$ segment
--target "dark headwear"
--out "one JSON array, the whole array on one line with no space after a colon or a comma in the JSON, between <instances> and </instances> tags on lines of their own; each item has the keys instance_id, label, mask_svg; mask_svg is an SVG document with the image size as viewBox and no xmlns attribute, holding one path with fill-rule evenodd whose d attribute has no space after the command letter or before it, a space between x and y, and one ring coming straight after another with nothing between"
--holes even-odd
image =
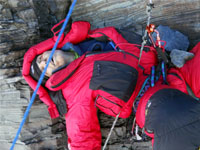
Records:
<instances>
[{"instance_id":1,"label":"dark headwear","mask_svg":"<svg viewBox=\"0 0 200 150\"><path fill-rule=\"evenodd\" d=\"M36 62L38 56L36 56L36 57L32 62L30 70L30 74L33 78L34 80L39 81L40 76L42 73L42 72L39 68ZM42 85L45 86L46 81L50 78L46 76L44 76L44 78L42 82Z\"/></svg>"},{"instance_id":2,"label":"dark headwear","mask_svg":"<svg viewBox=\"0 0 200 150\"><path fill-rule=\"evenodd\" d=\"M47 92L48 90L49 95L53 101L56 105L57 108L60 115L62 116L67 113L66 103L61 91L62 90L58 91L50 91L50 90L46 88ZM32 62L30 72L30 74L33 78L34 79L37 81L38 81L42 72L39 68L36 62L38 55ZM45 75L41 85L44 87L45 87L45 84L49 77L46 76Z\"/></svg>"}]
</instances>

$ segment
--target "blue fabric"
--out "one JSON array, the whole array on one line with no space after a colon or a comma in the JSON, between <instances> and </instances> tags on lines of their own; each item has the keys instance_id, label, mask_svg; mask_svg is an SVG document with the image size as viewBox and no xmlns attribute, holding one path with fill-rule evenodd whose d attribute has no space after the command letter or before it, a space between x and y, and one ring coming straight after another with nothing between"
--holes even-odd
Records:
<instances>
[{"instance_id":1,"label":"blue fabric","mask_svg":"<svg viewBox=\"0 0 200 150\"><path fill-rule=\"evenodd\" d=\"M64 51L71 51L69 50L77 52L79 56L83 55L85 52L94 51L109 51L113 50L114 52L114 45L115 47L114 43L110 42L101 42L94 39L92 40L88 40L81 42L80 43L75 45L71 43L69 43L69 42L64 45L61 49Z\"/></svg>"},{"instance_id":2,"label":"blue fabric","mask_svg":"<svg viewBox=\"0 0 200 150\"><path fill-rule=\"evenodd\" d=\"M177 49L185 51L187 51L187 50L189 46L189 42L188 37L183 34L180 32L176 30L174 30L170 28L167 26L160 25L155 29L159 31L160 36L161 40L166 41L166 43L165 50L170 51L174 50L172 49ZM152 35L154 41L156 41L156 34L155 31Z\"/></svg>"}]
</instances>

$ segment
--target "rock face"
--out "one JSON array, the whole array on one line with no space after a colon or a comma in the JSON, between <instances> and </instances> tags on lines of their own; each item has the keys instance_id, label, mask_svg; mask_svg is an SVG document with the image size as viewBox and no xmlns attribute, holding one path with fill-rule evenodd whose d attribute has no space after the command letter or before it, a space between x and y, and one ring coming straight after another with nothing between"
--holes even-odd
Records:
<instances>
[{"instance_id":1,"label":"rock face","mask_svg":"<svg viewBox=\"0 0 200 150\"><path fill-rule=\"evenodd\" d=\"M26 52L29 47L43 40L52 36L50 30L52 26L64 18L71 2L70 0L56 0L58 1L50 0L1 0L0 3L0 145L2 150L8 150L16 134L23 117L24 113L29 102L32 91L26 83L21 75L21 71L24 53ZM37 98L32 107L28 118L21 132L19 139L16 144L15 149L20 150L47 150L66 149L66 136L62 118L55 120L51 120L48 113L45 105Z\"/></svg>"},{"instance_id":2,"label":"rock face","mask_svg":"<svg viewBox=\"0 0 200 150\"><path fill-rule=\"evenodd\" d=\"M0 3L0 145L2 150L7 150L11 145L30 99L32 91L22 77L21 72L23 57L28 48L33 45L52 36L50 30L52 26L64 18L72 0L1 0ZM112 26L122 29L128 28L140 34L144 31L147 17L145 13L145 9L147 1L139 0L82 0L77 2L74 10L72 16L73 21L80 20L90 21L93 28ZM45 105L37 98L32 107L28 118L23 128L15 147L18 150L67 150L67 137L65 133L65 122L62 117L51 121ZM200 33L200 0L194 0L187 1L177 0L171 0L165 1L153 0L155 7L152 11L152 17L151 22L157 24L167 25L180 31L189 37L192 46L200 40L199 31ZM135 142L130 132L132 127L133 116L127 119L119 119L108 144L108 150L150 150L151 146L150 142ZM104 143L114 118L106 115L99 111L98 112L102 133L102 138Z\"/></svg>"},{"instance_id":3,"label":"rock face","mask_svg":"<svg viewBox=\"0 0 200 150\"><path fill-rule=\"evenodd\" d=\"M108 26L113 26L120 28L132 28L132 30L142 34L146 26L147 17L146 10L146 6L149 0L91 0L82 0L78 1L72 15L73 20L83 20L91 22L93 28ZM155 0L151 0L154 4L154 8L152 10L151 19L151 23L158 25L167 25L173 29L178 30L188 36L191 41L192 45L196 44L200 39L200 34L199 36L200 30L200 0L192 0L188 1L184 0L169 0L165 1Z\"/></svg>"},{"instance_id":4,"label":"rock face","mask_svg":"<svg viewBox=\"0 0 200 150\"><path fill-rule=\"evenodd\" d=\"M0 0L0 32L1 30L0 39L0 54L6 53L10 51L23 49L24 48L28 48L32 45L51 36L52 36L50 30L54 24L61 20L65 17L66 13L71 2L70 0L56 0L58 1L50 0Z\"/></svg>"}]
</instances>

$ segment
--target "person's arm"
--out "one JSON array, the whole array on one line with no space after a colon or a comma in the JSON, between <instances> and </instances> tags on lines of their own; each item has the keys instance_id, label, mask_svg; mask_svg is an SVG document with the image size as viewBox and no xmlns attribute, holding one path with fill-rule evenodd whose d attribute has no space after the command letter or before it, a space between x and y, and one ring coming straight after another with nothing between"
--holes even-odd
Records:
<instances>
[{"instance_id":1,"label":"person's arm","mask_svg":"<svg viewBox=\"0 0 200 150\"><path fill-rule=\"evenodd\" d=\"M58 111L55 104L54 104L49 95L47 91L41 86L40 85L40 89L39 87L37 94L39 95L40 100L41 100L48 106L48 110L51 117L52 118L57 118L59 115ZM36 81L32 79L32 78L29 74L27 75L23 72L24 73L23 76L24 78L32 89L35 90L37 83Z\"/></svg>"},{"instance_id":2,"label":"person's arm","mask_svg":"<svg viewBox=\"0 0 200 150\"><path fill-rule=\"evenodd\" d=\"M100 150L101 148L101 135L99 123L97 116L96 109L94 105L94 104L87 105L81 104L76 104L70 108L65 117L66 121L66 125L68 137L68 145L70 150Z\"/></svg>"},{"instance_id":3,"label":"person's arm","mask_svg":"<svg viewBox=\"0 0 200 150\"><path fill-rule=\"evenodd\" d=\"M199 89L200 81L200 62L199 64L200 56L200 41L190 52L194 54L194 57L190 60L187 61L182 68L179 69L188 85L189 85L196 97L200 98L200 87Z\"/></svg>"},{"instance_id":4,"label":"person's arm","mask_svg":"<svg viewBox=\"0 0 200 150\"><path fill-rule=\"evenodd\" d=\"M110 27L99 28L94 30L91 30L88 36L91 38L96 38L103 37L110 41L112 41L115 45L116 46L123 50L124 50L128 47L126 46L130 46L130 42L129 44L126 39L122 37L122 36L114 27L110 26Z\"/></svg>"}]
</instances>

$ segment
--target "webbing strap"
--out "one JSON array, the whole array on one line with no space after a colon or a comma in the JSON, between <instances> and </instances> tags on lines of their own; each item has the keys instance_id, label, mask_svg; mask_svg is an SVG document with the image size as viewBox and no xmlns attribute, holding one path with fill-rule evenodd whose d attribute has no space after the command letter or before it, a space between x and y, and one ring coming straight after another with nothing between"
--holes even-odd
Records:
<instances>
[{"instance_id":1,"label":"webbing strap","mask_svg":"<svg viewBox=\"0 0 200 150\"><path fill-rule=\"evenodd\" d=\"M62 34L63 34L65 28L69 20L72 13L72 12L77 0L74 0L67 15L60 32L59 33L58 37L55 44L54 43L54 48L53 46L52 51L49 57L46 65L42 73L38 82L35 90L32 96L28 106L26 110L23 118L21 123L20 124L19 128L13 141L10 150L14 150L13 149L15 145L22 128L25 122L30 110L32 105L34 101L38 90L41 84L47 69L50 62L56 49Z\"/></svg>"},{"instance_id":2,"label":"webbing strap","mask_svg":"<svg viewBox=\"0 0 200 150\"><path fill-rule=\"evenodd\" d=\"M164 83L168 85L167 79L166 66L165 62L163 60L161 66L162 71L161 69L163 78Z\"/></svg>"}]
</instances>

